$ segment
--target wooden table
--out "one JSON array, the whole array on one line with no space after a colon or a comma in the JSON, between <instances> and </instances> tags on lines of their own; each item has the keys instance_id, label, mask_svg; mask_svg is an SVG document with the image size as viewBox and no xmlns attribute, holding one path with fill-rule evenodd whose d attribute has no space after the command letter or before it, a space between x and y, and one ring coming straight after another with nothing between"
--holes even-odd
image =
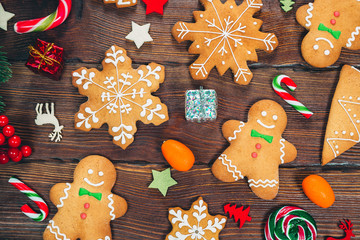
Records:
<instances>
[{"instance_id":1,"label":"wooden table","mask_svg":"<svg viewBox=\"0 0 360 240\"><path fill-rule=\"evenodd\" d=\"M282 11L277 0L265 0L262 11L255 15L263 21L262 31L275 33L279 40L279 47L271 55L259 50L259 63L248 63L255 77L247 87L234 84L231 70L221 77L214 69L207 80L195 81L189 76L188 66L198 57L187 52L190 42L178 44L171 35L171 28L178 21L193 22L192 12L203 8L197 0L170 0L165 7L164 17L157 14L145 15L145 6L142 1L136 6L124 9L117 9L114 4L104 5L101 0L74 0L70 17L62 26L48 32L19 35L12 31L12 25L17 21L46 15L56 9L57 1L28 0L3 0L2 3L6 10L17 14L9 23L9 32L0 31L0 42L12 63L13 77L7 84L1 85L0 93L7 105L5 113L23 141L34 149L32 156L17 163L13 162L0 166L0 239L42 239L42 234L48 222L58 210L49 200L49 190L55 183L72 181L73 171L79 160L90 154L100 154L112 160L117 170L117 180L113 192L124 197L128 201L129 209L125 216L111 222L113 239L163 239L172 230L168 217L168 208L178 206L187 210L200 195L209 204L210 214L223 214L223 206L229 202L251 207L252 223L247 223L240 231L233 219L229 219L219 238L224 240L243 239L264 239L263 229L267 218L272 211L282 205L295 205L305 209L317 220L319 240L327 236L341 236L343 232L337 226L338 221L344 218L350 219L354 224L354 234L360 234L360 187L360 144L354 147L322 168L320 163L323 140L331 101L342 65L360 66L360 51L343 50L340 58L333 66L322 69L313 68L304 62L300 52L300 44L306 32L295 20L296 9L310 1L298 0L293 10L287 13ZM104 52L113 44L126 48L135 68L153 61L166 66L166 80L155 94L168 106L170 120L160 126L148 125L139 122L135 140L125 151L113 144L106 125L100 129L85 132L74 129L74 115L78 110L80 104L86 101L71 84L71 72L83 66L101 69ZM216 179L210 171L211 165L228 145L221 132L221 125L228 119L246 120L248 110L253 103L264 98L275 100L283 106L288 116L288 124L283 136L299 149L296 161L280 166L280 192L274 201L266 201L258 198L253 194L244 180L233 183L223 183ZM165 198L158 191L147 187L152 181L151 169L162 170L169 166L163 157L160 148L165 139L176 139L187 145L196 155L196 165L188 172L171 171L178 184L170 188ZM54 81L29 71L24 65L28 57L27 46L33 44L37 38L55 43L65 49L66 64L60 81ZM197 89L201 86L218 91L218 118L215 122L197 123L187 122L184 117L184 92L189 89ZM28 199L7 182L11 175L16 175L40 194L50 206L50 216L43 222L34 222L21 213L20 208ZM302 191L301 182L308 174L319 174L328 180L337 196L333 207L323 209L310 202ZM276 95L271 87L271 80L278 74L290 75L299 86L293 94L314 112L314 116L307 120ZM64 127L63 140L59 143L50 142L48 136L53 126L36 126L34 120L36 116L35 105L39 102L56 102L56 114ZM131 20L140 24L151 23L150 33L155 42L145 44L139 51L125 36L131 31Z\"/></svg>"}]
</instances>

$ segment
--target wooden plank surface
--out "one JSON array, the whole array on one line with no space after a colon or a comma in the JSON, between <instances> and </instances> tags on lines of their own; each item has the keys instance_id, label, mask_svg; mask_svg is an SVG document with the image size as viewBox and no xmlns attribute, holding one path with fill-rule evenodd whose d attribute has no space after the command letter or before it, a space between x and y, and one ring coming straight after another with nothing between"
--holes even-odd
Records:
<instances>
[{"instance_id":1,"label":"wooden plank surface","mask_svg":"<svg viewBox=\"0 0 360 240\"><path fill-rule=\"evenodd\" d=\"M0 96L3 96L7 105L5 113L24 142L34 149L33 155L19 163L10 163L0 166L0 239L42 239L42 234L48 222L57 210L48 197L50 187L57 183L70 181L77 161L90 154L100 154L112 160L117 169L118 179L113 191L127 199L130 208L125 216L112 222L113 239L164 239L171 229L167 216L167 208L179 206L187 210L199 195L208 203L212 214L223 214L222 207L229 202L251 206L252 221L239 230L233 219L229 220L219 239L264 239L263 230L266 219L272 210L283 205L295 205L303 208L313 215L319 227L319 240L328 235L341 237L342 231L336 227L338 219L347 218L353 221L355 236L360 226L359 206L360 144L354 147L324 167L320 165L321 151L331 101L343 63L360 66L360 51L343 50L341 57L333 66L323 69L315 69L305 63L300 52L301 41L306 32L295 20L295 10L310 1L296 0L295 9L287 13L282 12L277 0L264 1L264 7L256 16L264 21L262 31L275 33L279 40L279 47L271 54L259 52L259 63L249 63L254 78L249 86L240 86L234 83L231 71L220 77L216 70L212 70L208 79L203 81L192 80L189 74L188 67L197 57L186 52L191 43L177 43L170 34L172 26L178 21L193 22L192 12L202 8L197 0L169 0L163 16L155 14L145 16L145 6L141 0L137 6L118 10L114 4L104 5L101 0L76 0L69 18L62 26L48 32L19 35L13 32L10 25L8 32L0 31L0 43L8 53L14 74L12 80L0 86ZM80 96L71 83L71 72L81 67L94 67L100 69L105 52L113 43L127 49L135 67L152 62L163 64L166 69L166 80L155 94L168 106L170 120L160 126L137 124L138 130L134 142L125 151L113 144L106 126L90 132L83 132L74 129L74 115L86 98ZM258 198L251 192L244 180L232 184L219 182L211 173L209 167L228 145L221 133L221 124L230 119L246 120L248 110L253 103L264 98L275 100L283 106L288 116L288 124L283 136L298 148L297 160L281 166L280 175L280 192L274 201L265 201ZM155 189L147 189L152 179L151 169L164 170L168 165L162 156L160 148L163 141L170 138L180 140L192 149L196 157L196 166L189 172L171 171L178 184L170 189L166 199ZM61 81L54 81L31 72L24 65L28 56L27 46L34 43L36 37L54 43L65 49L66 63ZM197 89L201 86L217 90L219 104L218 118L215 122L197 123L187 122L184 117L184 92L189 89ZM21 213L20 207L29 200L7 182L11 175L16 175L40 193L49 204L51 211L50 217L42 223L33 222ZM318 173L329 181L336 193L336 202L330 209L322 209L309 201L301 190L301 179L312 173ZM299 86L293 94L315 113L311 119L307 120L278 97L271 88L271 80L278 74L290 75ZM48 14L56 8L57 1L25 0L1 1L6 10L17 14L9 23L13 25L16 21ZM56 102L56 114L64 127L63 141L59 143L49 142L47 135L52 130L51 126L36 126L34 122L36 116L35 105L39 102ZM124 39L131 30L131 20L140 24L151 23L150 33L154 40L137 50L133 43Z\"/></svg>"}]
</instances>

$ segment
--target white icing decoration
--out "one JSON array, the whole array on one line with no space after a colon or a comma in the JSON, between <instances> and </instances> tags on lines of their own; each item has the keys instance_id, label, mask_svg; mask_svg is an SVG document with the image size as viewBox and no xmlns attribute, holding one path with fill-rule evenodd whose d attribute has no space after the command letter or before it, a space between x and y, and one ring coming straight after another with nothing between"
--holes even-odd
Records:
<instances>
[{"instance_id":1,"label":"white icing decoration","mask_svg":"<svg viewBox=\"0 0 360 240\"><path fill-rule=\"evenodd\" d=\"M110 240L112 239L108 236L104 236L106 237L103 239L100 238L100 239L97 240Z\"/></svg>"},{"instance_id":2,"label":"white icing decoration","mask_svg":"<svg viewBox=\"0 0 360 240\"><path fill-rule=\"evenodd\" d=\"M351 111L351 109L348 109L348 111Z\"/></svg>"},{"instance_id":3,"label":"white icing decoration","mask_svg":"<svg viewBox=\"0 0 360 240\"><path fill-rule=\"evenodd\" d=\"M279 141L281 145L280 150L281 154L282 153L280 157L281 163L282 164L284 163L284 159L282 158L285 156L285 152L284 150L285 146L284 142L285 144L285 139L280 139L280 141Z\"/></svg>"},{"instance_id":4,"label":"white icing decoration","mask_svg":"<svg viewBox=\"0 0 360 240\"><path fill-rule=\"evenodd\" d=\"M354 133L352 132L350 132L350 136L354 136Z\"/></svg>"},{"instance_id":5,"label":"white icing decoration","mask_svg":"<svg viewBox=\"0 0 360 240\"><path fill-rule=\"evenodd\" d=\"M117 7L118 6L124 7L129 6L131 5L131 1L125 0L116 0ZM104 0L105 3L112 3L115 1L113 0ZM132 3L136 3L138 1L136 0L132 0Z\"/></svg>"},{"instance_id":6,"label":"white icing decoration","mask_svg":"<svg viewBox=\"0 0 360 240\"><path fill-rule=\"evenodd\" d=\"M338 131L333 132L336 134L338 134Z\"/></svg>"},{"instance_id":7,"label":"white icing decoration","mask_svg":"<svg viewBox=\"0 0 360 240\"><path fill-rule=\"evenodd\" d=\"M307 11L308 14L306 18L305 16L306 23L305 26L308 27L312 26L311 25L311 21L310 20L312 17L313 16L311 12L313 9L313 3L309 3L309 5L308 3L309 7Z\"/></svg>"},{"instance_id":8,"label":"white icing decoration","mask_svg":"<svg viewBox=\"0 0 360 240\"><path fill-rule=\"evenodd\" d=\"M239 129L234 131L233 133L234 137L229 137L228 140L230 143L233 139L234 141L237 137L237 133L240 133L241 132L241 128L244 127L245 123L241 121L240 120Z\"/></svg>"},{"instance_id":9,"label":"white icing decoration","mask_svg":"<svg viewBox=\"0 0 360 240\"><path fill-rule=\"evenodd\" d=\"M66 183L67 187L68 185L67 189L65 186L64 190L65 196L60 198L59 197L60 204L56 205L57 208L63 207L64 205L63 199L64 200L68 198L68 190L72 189L71 188L71 184L70 183Z\"/></svg>"},{"instance_id":10,"label":"white icing decoration","mask_svg":"<svg viewBox=\"0 0 360 240\"><path fill-rule=\"evenodd\" d=\"M273 180L265 179L267 180L262 180L260 179L256 181L253 179L249 179L248 182L250 187L256 187L256 188L260 187L264 188L269 187L276 187L278 185L278 181L274 179Z\"/></svg>"},{"instance_id":11,"label":"white icing decoration","mask_svg":"<svg viewBox=\"0 0 360 240\"><path fill-rule=\"evenodd\" d=\"M190 239L197 240L203 239L201 240L215 240L213 236L218 235L221 230L223 229L226 222L226 218L224 217L219 218L215 217L213 221L207 219L208 213L206 213L207 208L203 200L199 200L198 203L193 205L194 212L190 215L184 213L182 209L177 210L171 209L169 212L169 216L173 216L171 221L174 225L179 221L178 227L180 228L174 234L174 236L170 235L168 236L168 240L186 240Z\"/></svg>"},{"instance_id":12,"label":"white icing decoration","mask_svg":"<svg viewBox=\"0 0 360 240\"><path fill-rule=\"evenodd\" d=\"M321 40L325 41L329 44L331 48L334 48L334 46L330 40L326 38L322 37L318 37L320 38L316 38L315 41L320 41Z\"/></svg>"},{"instance_id":13,"label":"white icing decoration","mask_svg":"<svg viewBox=\"0 0 360 240\"><path fill-rule=\"evenodd\" d=\"M318 50L319 49L319 45L315 44L313 47L314 50Z\"/></svg>"},{"instance_id":14,"label":"white icing decoration","mask_svg":"<svg viewBox=\"0 0 360 240\"><path fill-rule=\"evenodd\" d=\"M197 45L196 48L200 48L200 45Z\"/></svg>"},{"instance_id":15,"label":"white icing decoration","mask_svg":"<svg viewBox=\"0 0 360 240\"><path fill-rule=\"evenodd\" d=\"M352 42L355 41L355 36L359 35L360 31L359 33L360 29L360 26L359 26L357 27L356 27L354 32L351 33L351 36L348 40L348 41L346 45L346 47L350 48L352 46Z\"/></svg>"},{"instance_id":16,"label":"white icing decoration","mask_svg":"<svg viewBox=\"0 0 360 240\"><path fill-rule=\"evenodd\" d=\"M273 115L273 120L275 120L275 122L278 118L278 116L277 115Z\"/></svg>"},{"instance_id":17,"label":"white icing decoration","mask_svg":"<svg viewBox=\"0 0 360 240\"><path fill-rule=\"evenodd\" d=\"M262 111L261 114L264 118L267 114L267 112L266 111Z\"/></svg>"},{"instance_id":18,"label":"white icing decoration","mask_svg":"<svg viewBox=\"0 0 360 240\"><path fill-rule=\"evenodd\" d=\"M251 51L247 51L248 54L251 54Z\"/></svg>"},{"instance_id":19,"label":"white icing decoration","mask_svg":"<svg viewBox=\"0 0 360 240\"><path fill-rule=\"evenodd\" d=\"M252 23L255 25L257 25L257 22Z\"/></svg>"},{"instance_id":20,"label":"white icing decoration","mask_svg":"<svg viewBox=\"0 0 360 240\"><path fill-rule=\"evenodd\" d=\"M200 17L203 18L203 14L200 14Z\"/></svg>"},{"instance_id":21,"label":"white icing decoration","mask_svg":"<svg viewBox=\"0 0 360 240\"><path fill-rule=\"evenodd\" d=\"M38 125L50 124L54 125L54 129L52 133L48 134L51 141L53 141L57 142L61 141L62 137L61 133L64 126L59 124L59 122L55 115L54 116L55 112L54 103L51 103L51 109L49 109L49 103L45 103L45 107L46 113L43 113L43 103L37 103L35 110L37 114L35 121L35 124Z\"/></svg>"},{"instance_id":22,"label":"white icing decoration","mask_svg":"<svg viewBox=\"0 0 360 240\"><path fill-rule=\"evenodd\" d=\"M99 171L98 174L99 176L103 176L105 174L101 171Z\"/></svg>"},{"instance_id":23,"label":"white icing decoration","mask_svg":"<svg viewBox=\"0 0 360 240\"><path fill-rule=\"evenodd\" d=\"M102 181L98 183L93 183L85 177L84 180L86 183L92 186L96 187L100 186L104 184L104 181Z\"/></svg>"},{"instance_id":24,"label":"white icing decoration","mask_svg":"<svg viewBox=\"0 0 360 240\"><path fill-rule=\"evenodd\" d=\"M113 196L113 194L109 194L107 198L108 198L110 202L109 202L108 206L111 210L110 212L111 220L114 220L116 216L115 215L113 212L114 212L114 207L112 206L114 202L112 198Z\"/></svg>"},{"instance_id":25,"label":"white icing decoration","mask_svg":"<svg viewBox=\"0 0 360 240\"><path fill-rule=\"evenodd\" d=\"M338 149L340 147L337 145L335 145L335 148Z\"/></svg>"},{"instance_id":26,"label":"white icing decoration","mask_svg":"<svg viewBox=\"0 0 360 240\"><path fill-rule=\"evenodd\" d=\"M106 54L105 63L113 65L114 69L112 75L105 76L106 79L99 83L93 80L96 74L86 76L88 70L84 68L81 72L81 76L78 72L74 72L73 76L79 78L75 81L85 89L85 85L93 84L102 92L99 100L104 104L94 111L89 107L85 108L86 117L82 112L77 115L78 120L75 126L79 128L83 125L88 129L93 128L92 123L96 123L100 121L96 114L106 108L107 116L108 119L117 118L120 123L118 126L112 126L111 130L115 136L112 138L116 141L120 141L121 144L125 144L133 139L133 125L124 125L124 118L127 118L134 111L132 110L141 108L142 111L136 116L134 115L131 119L141 120L141 118L145 118L149 121L155 118L165 119L166 115L161 113L162 105L158 104L155 105L151 99L153 97L148 90L138 85L142 84L149 88L153 85L151 78L160 80L159 72L162 70L162 66L155 66L147 65L146 69L138 69L134 75L128 72L119 74L121 67L119 63L126 61L123 55L123 51L112 46Z\"/></svg>"},{"instance_id":27,"label":"white icing decoration","mask_svg":"<svg viewBox=\"0 0 360 240\"><path fill-rule=\"evenodd\" d=\"M343 132L342 130L342 134L346 134L346 133L345 129Z\"/></svg>"},{"instance_id":28,"label":"white icing decoration","mask_svg":"<svg viewBox=\"0 0 360 240\"><path fill-rule=\"evenodd\" d=\"M323 54L327 56L330 55L330 50L326 50L323 52L325 53Z\"/></svg>"},{"instance_id":29,"label":"white icing decoration","mask_svg":"<svg viewBox=\"0 0 360 240\"><path fill-rule=\"evenodd\" d=\"M357 115L355 114L353 116L355 119Z\"/></svg>"},{"instance_id":30,"label":"white icing decoration","mask_svg":"<svg viewBox=\"0 0 360 240\"><path fill-rule=\"evenodd\" d=\"M210 0L211 6L214 13L214 18L208 19L204 19L207 24L207 29L195 30L189 29L185 22L179 22L179 28L175 30L178 32L178 38L183 39L187 35L207 34L204 38L204 46L210 47L211 45L212 50L205 60L200 62L194 63L189 67L195 71L195 75L205 77L208 75L208 66L211 61L211 58L215 55L221 54L221 56L228 55L226 56L234 61L226 61L235 63L236 69L232 69L235 73L234 77L236 82L242 80L246 83L251 73L247 67L242 68L240 60L238 60L238 55L234 54L234 49L244 44L242 40L245 39L262 42L267 51L271 51L274 50L276 42L274 39L276 35L269 33L264 38L260 37L255 37L249 34L246 27L240 20L249 9L254 8L260 9L263 5L262 3L258 3L254 0L246 0L246 7L236 19L231 16L222 16L219 12L216 5ZM258 23L254 22L255 26Z\"/></svg>"},{"instance_id":31,"label":"white icing decoration","mask_svg":"<svg viewBox=\"0 0 360 240\"><path fill-rule=\"evenodd\" d=\"M360 101L360 97L359 97L356 99Z\"/></svg>"},{"instance_id":32,"label":"white icing decoration","mask_svg":"<svg viewBox=\"0 0 360 240\"><path fill-rule=\"evenodd\" d=\"M233 6L231 4L230 9L233 9Z\"/></svg>"},{"instance_id":33,"label":"white icing decoration","mask_svg":"<svg viewBox=\"0 0 360 240\"><path fill-rule=\"evenodd\" d=\"M222 162L223 165L227 167L227 171L230 173L232 173L234 179L237 180L239 179L239 177L243 179L245 177L240 173L242 172L236 169L238 168L234 165L233 165L231 160L227 158L227 155L225 154L221 154L221 156L219 158Z\"/></svg>"},{"instance_id":34,"label":"white icing decoration","mask_svg":"<svg viewBox=\"0 0 360 240\"><path fill-rule=\"evenodd\" d=\"M88 174L93 174L93 170L91 169L89 169L88 172Z\"/></svg>"},{"instance_id":35,"label":"white icing decoration","mask_svg":"<svg viewBox=\"0 0 360 240\"><path fill-rule=\"evenodd\" d=\"M149 33L150 26L151 24L149 23L141 26L136 23L133 20L132 23L132 30L125 38L129 40L134 41L135 44L138 49L146 42L150 42L153 41Z\"/></svg>"},{"instance_id":36,"label":"white icing decoration","mask_svg":"<svg viewBox=\"0 0 360 240\"><path fill-rule=\"evenodd\" d=\"M222 61L222 64L225 65L225 61Z\"/></svg>"},{"instance_id":37,"label":"white icing decoration","mask_svg":"<svg viewBox=\"0 0 360 240\"><path fill-rule=\"evenodd\" d=\"M54 225L54 221L52 220L49 221L50 227L48 224L47 228L51 231L50 232L55 235L56 240L71 240L65 236L67 235L61 233L59 227ZM59 234L59 238L58 236Z\"/></svg>"},{"instance_id":38,"label":"white icing decoration","mask_svg":"<svg viewBox=\"0 0 360 240\"><path fill-rule=\"evenodd\" d=\"M265 123L262 123L258 118L257 123L264 127L268 129L272 129L275 128L275 125L268 125L270 126L263 124Z\"/></svg>"},{"instance_id":39,"label":"white icing decoration","mask_svg":"<svg viewBox=\"0 0 360 240\"><path fill-rule=\"evenodd\" d=\"M352 97L352 96L350 96L349 98L351 101Z\"/></svg>"},{"instance_id":40,"label":"white icing decoration","mask_svg":"<svg viewBox=\"0 0 360 240\"><path fill-rule=\"evenodd\" d=\"M339 151L335 151L333 147L330 143L332 140L335 145L335 141L349 141L357 143L360 142L360 136L359 131L355 123L351 117L349 113L344 106L346 105L344 103L354 104L356 105L360 105L360 103L351 101L342 100L338 99L338 102L349 118L355 129L358 137L357 136L357 141L356 139L346 138L327 138L326 140L333 152L336 158L339 153ZM360 123L359 119L355 122ZM345 131L341 132L344 134L347 132ZM355 69L360 72L360 71L355 68L353 69ZM345 97L346 96L342 97L345 98Z\"/></svg>"}]
</instances>

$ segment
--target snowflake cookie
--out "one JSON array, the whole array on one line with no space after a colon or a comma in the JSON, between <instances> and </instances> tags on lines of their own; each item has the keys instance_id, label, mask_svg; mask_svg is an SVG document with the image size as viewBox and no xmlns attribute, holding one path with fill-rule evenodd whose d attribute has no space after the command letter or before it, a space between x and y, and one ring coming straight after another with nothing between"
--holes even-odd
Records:
<instances>
[{"instance_id":1,"label":"snowflake cookie","mask_svg":"<svg viewBox=\"0 0 360 240\"><path fill-rule=\"evenodd\" d=\"M188 23L180 22L176 23L172 30L173 37L179 42L186 40L190 40L194 42L189 49L189 53L201 55L190 67L190 73L195 80L201 80L207 78L212 68L216 66L221 76L230 68L233 70L235 83L248 85L253 75L247 65L247 61L259 61L255 49L262 49L267 52L271 52L277 47L278 43L276 36L271 33L264 33L259 31L263 21L252 17L254 13L260 10L263 5L261 0L244 0L242 4L238 6L234 0L227 0L224 4L219 0L199 0L205 6L205 11L194 11L194 17L197 23Z\"/></svg>"},{"instance_id":2,"label":"snowflake cookie","mask_svg":"<svg viewBox=\"0 0 360 240\"><path fill-rule=\"evenodd\" d=\"M105 53L106 57L102 63L104 69L101 72L96 69L88 69L83 67L73 72L73 85L78 88L80 94L88 97L88 101L80 106L80 110L75 116L75 128L89 132L93 128L99 128L106 122L109 127L109 132L113 137L113 142L124 149L134 141L133 135L136 131L136 121L139 120L146 124L152 123L158 125L168 120L168 113L167 106L161 103L159 98L151 95L152 92L156 91L164 80L165 71L164 66L155 63L151 63L147 66L143 65L136 69L132 69L132 61L126 54L126 50L117 46L113 46Z\"/></svg>"},{"instance_id":3,"label":"snowflake cookie","mask_svg":"<svg viewBox=\"0 0 360 240\"><path fill-rule=\"evenodd\" d=\"M219 239L219 235L220 231L224 228L227 219L225 216L219 215L213 216L208 213L208 207L201 197L199 197L198 200L193 203L190 210L186 211L178 207L169 209L169 220L173 227L172 231L167 235L166 240L190 240L195 239L212 240Z\"/></svg>"}]
</instances>

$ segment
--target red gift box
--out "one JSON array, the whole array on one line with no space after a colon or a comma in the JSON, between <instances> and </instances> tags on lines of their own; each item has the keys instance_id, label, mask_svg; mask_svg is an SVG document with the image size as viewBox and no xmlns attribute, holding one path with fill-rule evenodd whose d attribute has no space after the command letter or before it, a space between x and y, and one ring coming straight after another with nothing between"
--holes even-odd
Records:
<instances>
[{"instance_id":1,"label":"red gift box","mask_svg":"<svg viewBox=\"0 0 360 240\"><path fill-rule=\"evenodd\" d=\"M34 46L29 46L30 51L29 52L30 55L26 64L27 67L36 73L39 73L48 77L55 80L59 80L62 72L63 66L63 48L57 46L52 43L50 43L37 39Z\"/></svg>"}]
</instances>

